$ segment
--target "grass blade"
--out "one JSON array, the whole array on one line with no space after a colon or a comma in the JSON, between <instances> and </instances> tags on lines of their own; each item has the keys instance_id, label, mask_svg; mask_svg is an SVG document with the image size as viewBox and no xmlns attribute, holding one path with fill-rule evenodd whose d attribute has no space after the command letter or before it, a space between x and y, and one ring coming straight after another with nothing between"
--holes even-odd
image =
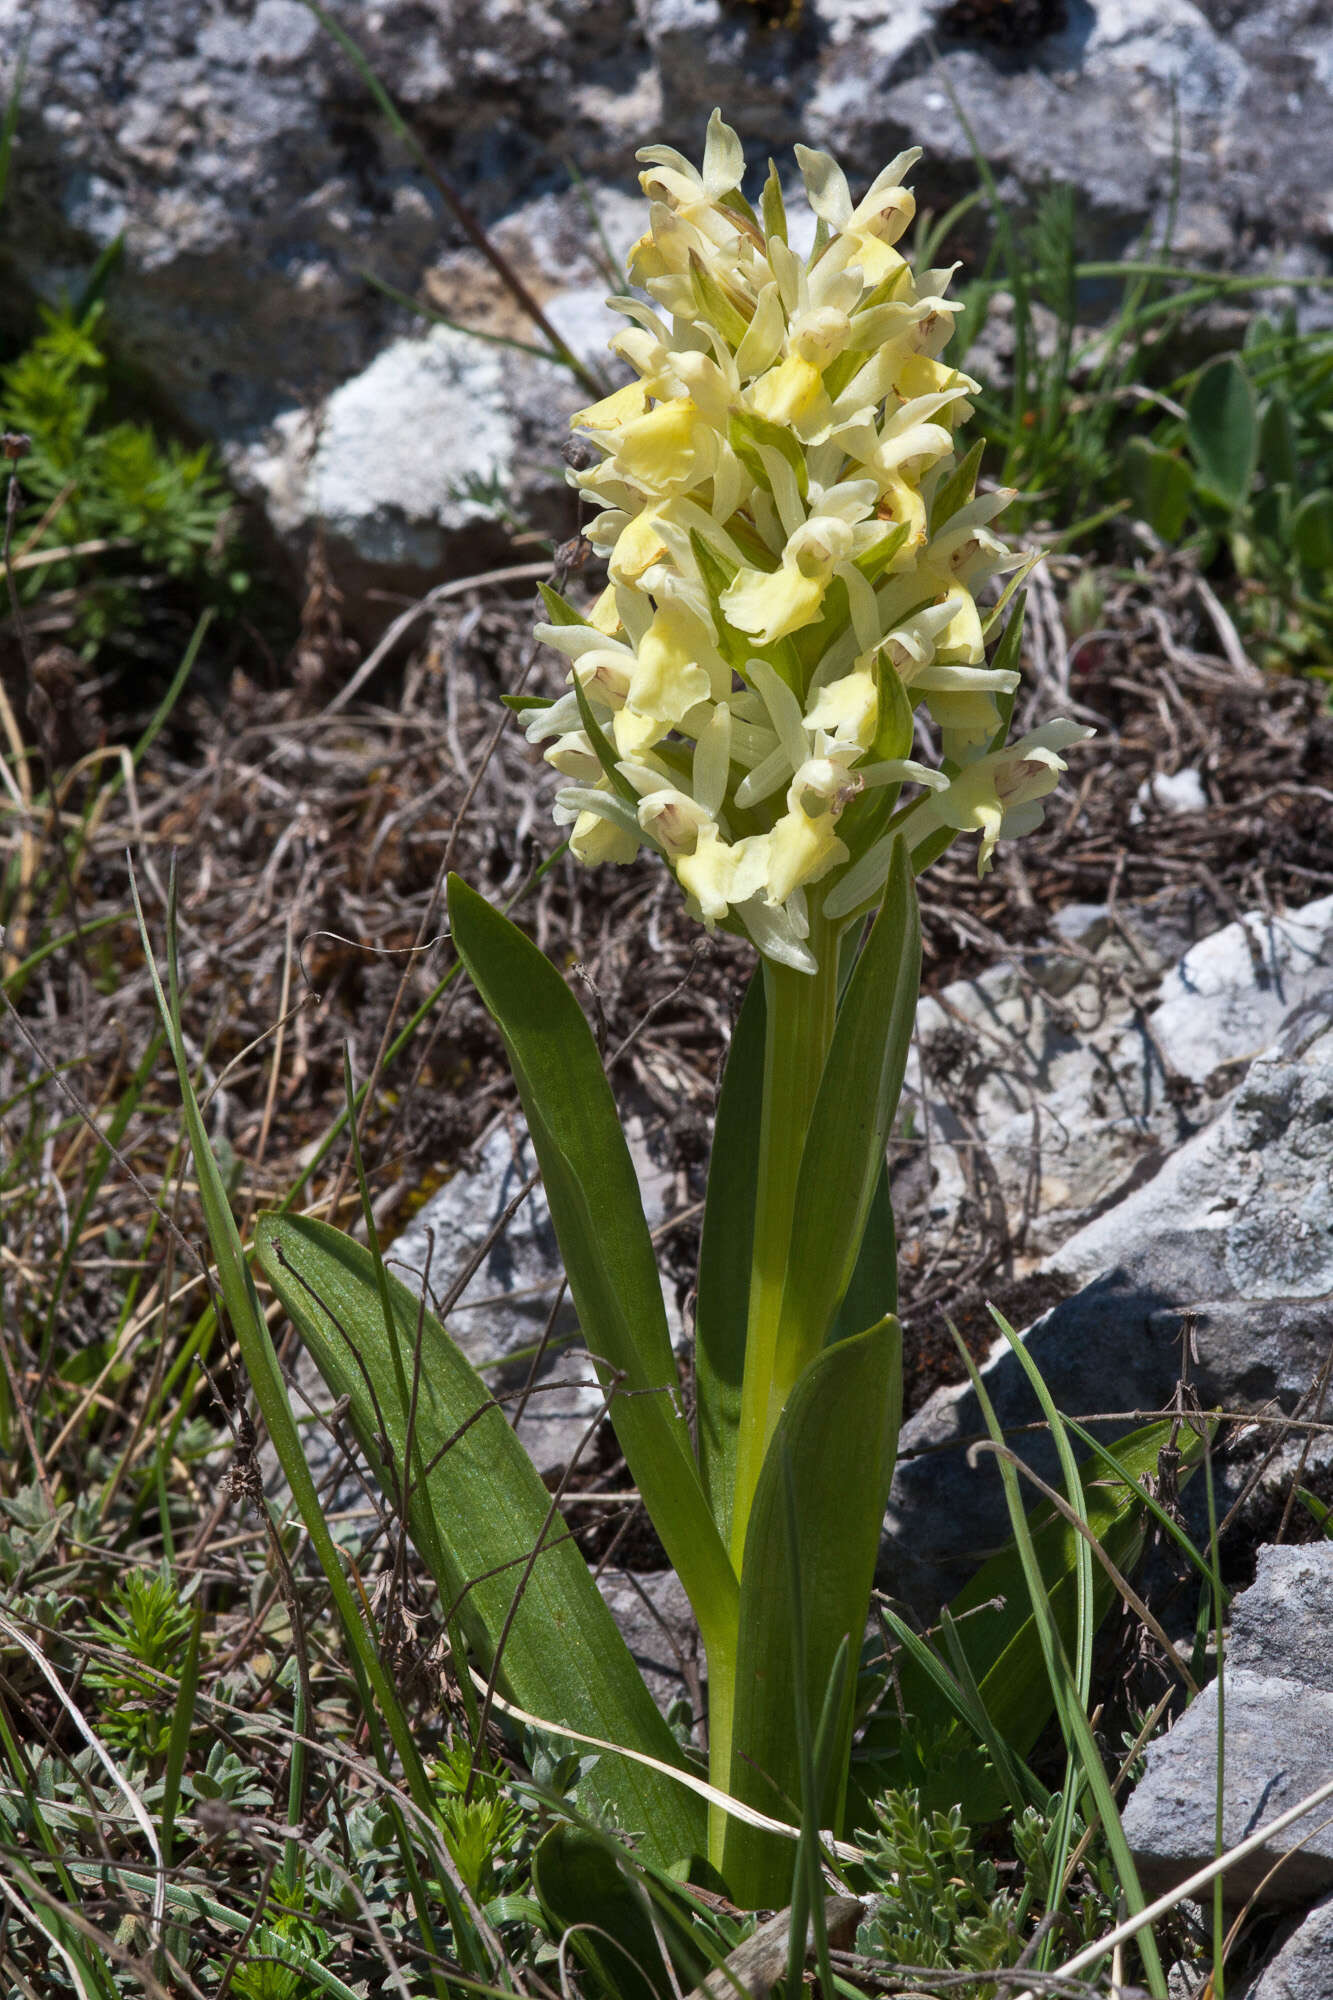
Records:
<instances>
[{"instance_id":1,"label":"grass blade","mask_svg":"<svg viewBox=\"0 0 1333 2000\"><path fill-rule=\"evenodd\" d=\"M1016 1470L1001 1448L997 1460L1017 1549L1035 1618L1044 1664L1067 1743L1077 1756L1084 1781L1098 1813L1122 1892L1132 1913L1142 1912L1146 1906L1134 1861L1127 1844L1110 1784L1082 1702L1078 1698L1075 1680L1051 1606L1021 1498ZM989 1434L996 1446L1004 1448L1003 1432L979 1369L962 1341L958 1342ZM1154 2000L1168 2000L1165 1978L1155 1940L1149 1927L1135 1933Z\"/></svg>"}]
</instances>

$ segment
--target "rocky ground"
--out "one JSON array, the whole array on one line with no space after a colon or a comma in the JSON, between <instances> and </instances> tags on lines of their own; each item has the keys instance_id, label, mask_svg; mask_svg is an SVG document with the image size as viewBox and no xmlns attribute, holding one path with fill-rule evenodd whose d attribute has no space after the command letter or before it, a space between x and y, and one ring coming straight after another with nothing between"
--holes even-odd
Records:
<instances>
[{"instance_id":1,"label":"rocky ground","mask_svg":"<svg viewBox=\"0 0 1333 2000\"><path fill-rule=\"evenodd\" d=\"M1099 578L1098 622L1072 639L1066 622L1076 564L1056 557L1032 590L1020 725L1060 711L1095 725L1045 823L979 884L963 851L925 878L926 975L917 1066L894 1154L911 1409L893 1518L906 1521L914 1574L886 1548L890 1587L927 1610L992 1531L960 1448L975 1431L947 1321L983 1354L994 1336L988 1300L1021 1327L1049 1309L1033 1343L1059 1394L1082 1414L1159 1408L1175 1394L1189 1321L1197 1342L1185 1374L1236 1418L1219 1438L1218 1496L1232 1520L1223 1567L1229 1582L1249 1582L1260 1543L1318 1536L1298 1487L1331 1500L1323 1404L1330 1325L1325 1184L1332 865L1326 835L1333 725L1319 682L1259 675L1241 657L1228 621L1186 562L1138 557ZM503 714L500 693L554 682L528 640L530 564L503 580L450 585L370 667L341 631L331 578L314 572L298 648L265 679L206 662L121 793L95 801L86 778L70 781L66 810L94 806L74 868L78 932L28 976L7 1051L7 1095L39 1047L91 1106L112 1104L151 1042L152 994L127 899L127 847L160 945L170 864L178 871L185 1032L207 1088L210 1131L244 1221L307 1174L306 1200L351 1223L347 1148L319 1149L343 1102L343 1046L360 1081L451 972L439 888L449 866L513 910L577 984L635 1124L676 1324L686 1328L709 1120L729 1024L751 968L747 950L688 923L673 887L653 864L589 873L554 855L550 775ZM437 1290L521 1181L512 1090L492 1026L465 985L449 982L401 1053L383 1062L364 1141L380 1239L405 1254L433 1221ZM697 1669L678 1589L643 1521L614 1500L624 1475L609 1439L586 1466L582 1538L659 1691L698 1697ZM60 1310L61 1352L76 1353L109 1333L106 1270L144 1253L141 1188L114 1175L98 1193ZM550 1252L535 1205L519 1216L506 1275L482 1272L481 1338L493 1341L501 1291L525 1343L551 1296ZM22 884L4 940L12 965L36 942L60 869L38 824L15 849ZM175 1096L164 1071L120 1144L148 1188L170 1186ZM134 740L157 696L120 680L63 743L43 739L57 777L80 742ZM64 1236L55 1174L46 1200L27 1200L14 1253L26 1271L45 1268ZM585 1422L577 1396L539 1411L550 1467L568 1454L561 1418ZM989 1379L1008 1419L1025 1421L1000 1362ZM188 1184L175 1199L186 1232L203 1236Z\"/></svg>"},{"instance_id":2,"label":"rocky ground","mask_svg":"<svg viewBox=\"0 0 1333 2000\"><path fill-rule=\"evenodd\" d=\"M551 854L550 777L498 706L506 688L547 685L554 668L530 651L526 584L453 589L414 626L415 651L389 660L344 704L349 659L321 580L294 661L268 689L238 673L186 697L141 766L134 794L99 823L79 865L81 924L110 926L43 970L33 992L50 1056L85 1060L101 1094L147 1038L151 996L126 906L125 841L136 846L152 915L172 855L181 881L186 1019L218 1085L211 1117L255 1203L288 1186L341 1104L344 1039L358 1077L449 968L438 893L446 865L515 907L540 943L571 966L657 1163L665 1261L686 1306L712 1101L727 1030L750 966L745 948L692 927L656 866L585 872ZM1229 1074L1193 1076L1186 1057L1161 1053L1152 1115L1131 1131L1104 1104L1096 1138L1080 1110L1077 1148L1101 1150L1075 1194L1059 1186L1069 1161L1046 1133L1047 1181L1028 1188L1032 1097L1050 1099L1052 1078L1029 1016L1039 1005L1046 1037L1147 1037L1164 972L1189 946L1245 913L1276 917L1333 890L1326 831L1333 728L1318 682L1259 677L1236 653L1228 625L1186 565L1145 564L1110 587L1096 627L1070 642L1060 608L1070 564L1034 589L1022 724L1059 711L1096 724L1041 832L1003 850L997 870L979 885L962 847L926 877L923 1077L937 1127L903 1135L895 1164L912 1408L958 1368L945 1318L985 1347L988 1297L1024 1323L1052 1296L1038 1266L1079 1216L1155 1170L1169 1149L1206 1121ZM493 1030L468 990L454 983L389 1072L365 1140L385 1241L506 1117L514 1099ZM1010 1024L1026 1014L1027 1047L993 1040L958 984L1002 963ZM980 1113L1003 1143L939 1146L945 1124L958 1140ZM336 1150L309 1190L328 1199L346 1179ZM103 733L130 722L108 713Z\"/></svg>"},{"instance_id":3,"label":"rocky ground","mask_svg":"<svg viewBox=\"0 0 1333 2000\"><path fill-rule=\"evenodd\" d=\"M588 370L604 368L612 262L643 229L633 150L664 139L696 158L709 111L720 103L761 172L770 153L787 176L794 140L831 149L862 184L905 146L926 150L913 177L921 210L939 217L976 187L978 153L1019 228L1052 185L1071 188L1078 254L1094 262L1130 255L1304 283L1328 276L1332 251L1333 37L1323 0L782 0L590 0L590 5L390 3L333 10L411 122L413 139L388 116L369 75L298 0L129 0L109 10L88 0L5 0L0 91L22 82L8 190L0 220L0 329L33 320L37 304L80 290L100 257L124 239L104 328L115 353L169 424L214 442L287 558L299 567L317 527L329 536L347 590L418 586L497 550L487 491L544 525L559 500L556 455L567 413L589 393L542 361L423 323L416 306L463 325L547 346L553 328ZM993 200L959 213L946 252L977 277L998 224ZM1085 276L1079 299L1093 319L1116 305L1105 263ZM1294 294L1302 319L1327 325L1327 293ZM514 297L514 275L551 322L543 333Z\"/></svg>"}]
</instances>

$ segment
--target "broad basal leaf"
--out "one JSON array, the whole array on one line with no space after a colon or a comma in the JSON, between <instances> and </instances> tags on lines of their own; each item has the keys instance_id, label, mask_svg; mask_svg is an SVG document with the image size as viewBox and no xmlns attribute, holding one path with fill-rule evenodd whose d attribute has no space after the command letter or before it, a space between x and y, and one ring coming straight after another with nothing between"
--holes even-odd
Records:
<instances>
[{"instance_id":1,"label":"broad basal leaf","mask_svg":"<svg viewBox=\"0 0 1333 2000\"><path fill-rule=\"evenodd\" d=\"M370 1252L324 1222L292 1216L264 1215L256 1231L258 1259L335 1397L346 1396L357 1439L388 1496L400 1494L413 1389L416 1399L409 1518L413 1538L436 1578L444 1613L455 1613L486 1672L516 1600L501 1659L500 1692L531 1713L676 1764L681 1756L560 1516L548 1522L551 1498L491 1394L431 1312L396 1278L386 1280L392 1325L386 1326L375 1265ZM685 1789L631 1761L603 1755L592 1776L592 1788L615 1807L624 1828L642 1832L651 1852L666 1863L703 1849L702 1813Z\"/></svg>"}]
</instances>

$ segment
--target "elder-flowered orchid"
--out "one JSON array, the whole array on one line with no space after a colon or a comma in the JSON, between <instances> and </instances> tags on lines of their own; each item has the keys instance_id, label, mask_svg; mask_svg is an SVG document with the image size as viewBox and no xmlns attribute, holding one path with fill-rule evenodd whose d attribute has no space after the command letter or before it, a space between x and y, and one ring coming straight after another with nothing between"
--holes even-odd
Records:
<instances>
[{"instance_id":1,"label":"elder-flowered orchid","mask_svg":"<svg viewBox=\"0 0 1333 2000\"><path fill-rule=\"evenodd\" d=\"M693 1317L692 1421L687 1422L651 1237L597 1039L561 971L509 919L453 876L447 888L452 943L505 1038L579 1325L635 1488L694 1610L708 1663L708 1824L682 1757L575 1546L549 1531L552 1498L448 1332L363 1249L322 1222L281 1214L261 1222L259 1254L267 1276L391 1484L402 1440L437 1438L412 1522L444 1593L457 1601L462 1641L515 1705L578 1741L620 1744L628 1755L591 1760L582 1803L636 1830L648 1861L671 1869L702 1854L740 1908L772 1908L792 1894L792 1833L845 1830L857 1713L857 1662L882 1543L903 1401L888 1157L917 1014L923 939L914 876L958 836L976 835L983 872L1001 841L1036 826L1083 727L1052 721L1007 746L1022 622L989 587L1019 564L993 527L1009 495L975 492L978 450L959 460L954 440L976 386L942 358L954 320L946 272L913 273L898 246L914 211L901 155L858 202L829 155L798 149L814 241L798 254L774 169L756 211L744 198L741 142L714 113L700 169L665 146L642 153L650 223L629 264L643 295L617 301L630 324L611 345L636 378L579 413L576 483L595 512L586 538L606 560L607 584L583 612L549 589L541 635L563 658L567 690L515 704L562 780L554 810L580 863L660 857L701 922L748 936L762 955L733 1028L712 1136ZM234 1312L273 1431L301 1459L261 1323ZM385 1320L430 1357L419 1400ZM430 1794L405 1725L393 1738L402 1767ZM528 1591L511 1584L536 1547L544 1562ZM563 1825L542 1848L568 1873ZM216 1171L194 1106L201 1175ZM815 1760L799 1719L820 1717Z\"/></svg>"},{"instance_id":2,"label":"elder-flowered orchid","mask_svg":"<svg viewBox=\"0 0 1333 2000\"><path fill-rule=\"evenodd\" d=\"M1087 732L1056 722L1006 752L1002 737L1019 676L1008 655L987 665L982 594L1020 561L991 527L1010 494L974 492L975 459L960 467L954 439L978 385L940 358L954 324L946 270L914 275L897 245L915 210L902 178L920 154L903 153L857 202L831 156L798 146L797 160L816 231L808 256L792 248L782 187L772 166L757 213L741 192L745 156L737 136L713 113L700 169L667 146L642 150L650 228L631 253L630 274L649 296L612 300L631 323L610 345L637 378L576 415L572 424L601 456L570 477L597 510L586 536L607 559L609 583L586 618L548 591L552 620L538 634L568 657L575 691L527 715L527 734L569 783L556 802L579 860L628 859L646 843L668 863L700 920L747 933L769 958L810 972L811 894L831 918L861 909L882 883L894 832L904 828L918 848L942 828L981 834L979 867L989 867L997 842L1034 826L1063 765L1058 753ZM940 746L941 769L913 757L916 709Z\"/></svg>"}]
</instances>

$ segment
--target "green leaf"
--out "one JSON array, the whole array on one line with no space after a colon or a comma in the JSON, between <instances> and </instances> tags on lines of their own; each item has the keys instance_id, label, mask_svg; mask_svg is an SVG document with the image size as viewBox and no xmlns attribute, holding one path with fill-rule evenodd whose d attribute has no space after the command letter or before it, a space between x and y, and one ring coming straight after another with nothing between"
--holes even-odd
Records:
<instances>
[{"instance_id":1,"label":"green leaf","mask_svg":"<svg viewBox=\"0 0 1333 2000\"><path fill-rule=\"evenodd\" d=\"M882 1175L886 1143L898 1103L915 1016L920 974L920 923L906 843L896 839L880 909L846 987L812 1114L799 1169L790 1255L778 1329L775 1368L778 1395L784 1395L823 1346L855 1269L875 1191Z\"/></svg>"},{"instance_id":2,"label":"green leaf","mask_svg":"<svg viewBox=\"0 0 1333 2000\"><path fill-rule=\"evenodd\" d=\"M900 676L892 664L880 658L875 666L876 682L879 696L876 735L866 762L895 761L911 756L915 730L915 712Z\"/></svg>"},{"instance_id":3,"label":"green leaf","mask_svg":"<svg viewBox=\"0 0 1333 2000\"><path fill-rule=\"evenodd\" d=\"M1020 665L1020 655L1026 603L1025 593L1018 597L999 641L989 660L991 670L1017 670ZM1003 710L1007 701L1008 712L1005 716L1006 729L1013 705L1013 697L1000 697L1000 704Z\"/></svg>"},{"instance_id":4,"label":"green leaf","mask_svg":"<svg viewBox=\"0 0 1333 2000\"><path fill-rule=\"evenodd\" d=\"M887 1167L881 1169L852 1276L837 1313L831 1338L837 1341L897 1311L898 1285L896 1234Z\"/></svg>"},{"instance_id":5,"label":"green leaf","mask_svg":"<svg viewBox=\"0 0 1333 2000\"><path fill-rule=\"evenodd\" d=\"M542 581L538 588L550 622L558 626L586 626L588 621L553 587Z\"/></svg>"},{"instance_id":6,"label":"green leaf","mask_svg":"<svg viewBox=\"0 0 1333 2000\"><path fill-rule=\"evenodd\" d=\"M787 239L787 221L780 179L775 165L770 158L768 175L761 196L761 209L764 233L769 237L776 237L785 243Z\"/></svg>"},{"instance_id":7,"label":"green leaf","mask_svg":"<svg viewBox=\"0 0 1333 2000\"><path fill-rule=\"evenodd\" d=\"M634 1172L610 1088L588 1023L563 979L527 937L455 876L449 877L448 902L454 945L504 1038L537 1158L585 1344L612 1396L610 1413L633 1479L694 1607L707 1646L728 1647L735 1614L737 1580L705 1497L684 1415L656 1265Z\"/></svg>"},{"instance_id":8,"label":"green leaf","mask_svg":"<svg viewBox=\"0 0 1333 2000\"><path fill-rule=\"evenodd\" d=\"M1187 401L1187 432L1202 484L1215 499L1232 511L1242 506L1248 495L1257 464L1258 428L1255 392L1243 364L1235 356L1223 356L1204 367Z\"/></svg>"},{"instance_id":9,"label":"green leaf","mask_svg":"<svg viewBox=\"0 0 1333 2000\"><path fill-rule=\"evenodd\" d=\"M901 1407L901 1334L896 1319L888 1319L829 1348L807 1370L787 1400L760 1474L746 1538L741 1590L730 1792L763 1812L790 1818L802 1788L795 1714L798 1701L810 1717L819 1716L841 1646L859 1650L896 1450ZM784 1901L791 1883L794 1854L790 1841L729 1819L721 1869L733 1896L747 1908ZM852 1723L851 1687L847 1687L836 1729L821 1732L834 1746L828 1758L828 1779L820 1803L820 1825L837 1827L841 1818ZM799 1585L795 1586L788 1554L788 1506L784 1464L789 1465L796 1505ZM801 1608L805 1686L796 1686L791 1635L798 1600Z\"/></svg>"},{"instance_id":10,"label":"green leaf","mask_svg":"<svg viewBox=\"0 0 1333 2000\"><path fill-rule=\"evenodd\" d=\"M665 2000L705 1978L711 1960L691 1941L688 1922L664 1897L652 1898L633 1872L630 1857L614 1840L594 1829L561 1822L542 1839L532 1857L532 1883L548 1921L559 1935L569 1934L571 1948L609 2000ZM673 1984L672 1968L664 1963L662 1941L667 1944L680 1985Z\"/></svg>"},{"instance_id":11,"label":"green leaf","mask_svg":"<svg viewBox=\"0 0 1333 2000\"><path fill-rule=\"evenodd\" d=\"M1250 519L1256 539L1281 545L1271 552L1272 558L1280 562L1282 552L1290 543L1290 520L1293 509L1293 492L1285 483L1267 486L1255 496L1250 512Z\"/></svg>"},{"instance_id":12,"label":"green leaf","mask_svg":"<svg viewBox=\"0 0 1333 2000\"><path fill-rule=\"evenodd\" d=\"M372 1252L314 1218L262 1216L256 1232L259 1262L335 1398L346 1396L357 1439L388 1496L400 1492L413 1385L416 1393L413 1467L423 1466L408 1499L413 1539L433 1572L446 1614L453 1611L488 1674L504 1624L512 1616L501 1659L500 1691L543 1719L606 1738L674 1764L681 1759L580 1553L551 1514L552 1498L489 1391L435 1317L399 1279L383 1274L392 1324L387 1326ZM701 1845L701 1816L685 1789L632 1761L603 1755L591 1776L591 1789L614 1806L628 1829L644 1831L654 1853L668 1861Z\"/></svg>"},{"instance_id":13,"label":"green leaf","mask_svg":"<svg viewBox=\"0 0 1333 2000\"><path fill-rule=\"evenodd\" d=\"M1307 495L1293 513L1289 529L1292 549L1303 568L1326 574L1333 570L1333 492L1321 490Z\"/></svg>"},{"instance_id":14,"label":"green leaf","mask_svg":"<svg viewBox=\"0 0 1333 2000\"><path fill-rule=\"evenodd\" d=\"M721 608L720 598L736 578L737 570L735 564L694 528L690 530L690 543L707 596L719 650L728 667L748 681L746 668L751 652L755 650L747 636L739 634L729 624Z\"/></svg>"},{"instance_id":15,"label":"green leaf","mask_svg":"<svg viewBox=\"0 0 1333 2000\"><path fill-rule=\"evenodd\" d=\"M691 546L708 595L718 648L728 667L750 687L749 660L756 656L771 665L787 685L798 691L804 688L803 674L793 638L787 637L767 646L759 646L750 635L739 632L729 624L719 599L738 573L735 565L694 528L690 533ZM750 529L754 547L747 547L740 515L728 523L728 532L758 566L773 565L773 554Z\"/></svg>"},{"instance_id":16,"label":"green leaf","mask_svg":"<svg viewBox=\"0 0 1333 2000\"><path fill-rule=\"evenodd\" d=\"M749 323L727 297L698 252L691 247L689 254L691 288L702 319L717 329L733 349L739 346L747 331Z\"/></svg>"},{"instance_id":17,"label":"green leaf","mask_svg":"<svg viewBox=\"0 0 1333 2000\"><path fill-rule=\"evenodd\" d=\"M876 583L887 570L889 565L906 542L911 524L904 521L890 529L854 560L855 566L869 582Z\"/></svg>"},{"instance_id":18,"label":"green leaf","mask_svg":"<svg viewBox=\"0 0 1333 2000\"><path fill-rule=\"evenodd\" d=\"M594 714L581 680L576 671L571 680L581 723L604 774L615 793L627 804L637 807L639 796L619 769L614 750L607 740Z\"/></svg>"},{"instance_id":19,"label":"green leaf","mask_svg":"<svg viewBox=\"0 0 1333 2000\"><path fill-rule=\"evenodd\" d=\"M759 220L752 205L737 187L726 191L718 198L720 206L745 219L754 232L758 232L760 227Z\"/></svg>"},{"instance_id":20,"label":"green leaf","mask_svg":"<svg viewBox=\"0 0 1333 2000\"><path fill-rule=\"evenodd\" d=\"M807 501L809 477L805 454L800 442L789 428L748 410L734 410L729 418L728 438L733 450L754 479L771 495L771 481L758 447L762 445L776 452L787 462L795 478L802 501Z\"/></svg>"},{"instance_id":21,"label":"green leaf","mask_svg":"<svg viewBox=\"0 0 1333 2000\"><path fill-rule=\"evenodd\" d=\"M752 977L732 1035L715 1120L700 1248L695 1323L695 1371L698 1456L704 1489L722 1538L729 1543L746 1340L755 1210L755 1164L759 1153L765 1049L765 999L762 969Z\"/></svg>"},{"instance_id":22,"label":"green leaf","mask_svg":"<svg viewBox=\"0 0 1333 2000\"><path fill-rule=\"evenodd\" d=\"M1134 437L1126 445L1122 461L1124 482L1136 511L1163 543L1172 546L1178 542L1187 521L1194 483L1190 467L1177 456L1141 437Z\"/></svg>"}]
</instances>

